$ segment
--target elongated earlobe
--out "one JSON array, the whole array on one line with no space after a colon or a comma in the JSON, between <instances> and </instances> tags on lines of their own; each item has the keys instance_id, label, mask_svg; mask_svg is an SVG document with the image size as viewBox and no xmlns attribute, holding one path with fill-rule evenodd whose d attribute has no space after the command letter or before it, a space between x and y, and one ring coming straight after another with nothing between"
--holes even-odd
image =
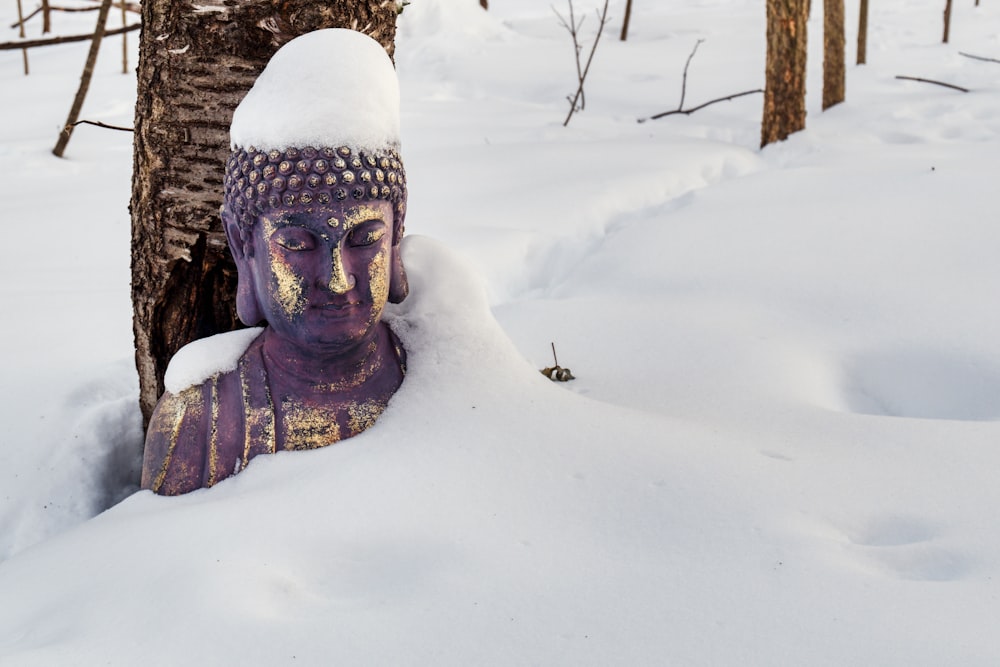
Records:
<instances>
[{"instance_id":1,"label":"elongated earlobe","mask_svg":"<svg viewBox=\"0 0 1000 667\"><path fill-rule=\"evenodd\" d=\"M240 232L238 223L223 208L222 215L223 223L229 247L236 263L238 274L238 281L236 299L237 313L241 321L248 326L254 326L265 319L257 300L257 293L252 268L248 259L253 255L249 239L245 240Z\"/></svg>"},{"instance_id":2,"label":"elongated earlobe","mask_svg":"<svg viewBox=\"0 0 1000 667\"><path fill-rule=\"evenodd\" d=\"M390 268L390 279L388 297L388 301L392 303L399 303L403 301L408 294L408 282L400 251L400 245L397 243L392 245L391 249Z\"/></svg>"}]
</instances>

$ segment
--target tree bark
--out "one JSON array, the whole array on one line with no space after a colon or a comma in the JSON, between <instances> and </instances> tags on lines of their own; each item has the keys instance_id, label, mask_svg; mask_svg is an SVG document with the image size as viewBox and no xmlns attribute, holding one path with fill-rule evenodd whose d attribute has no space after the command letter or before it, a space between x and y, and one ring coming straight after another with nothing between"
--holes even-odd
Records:
<instances>
[{"instance_id":1,"label":"tree bark","mask_svg":"<svg viewBox=\"0 0 1000 667\"><path fill-rule=\"evenodd\" d=\"M845 29L844 0L824 0L824 61L823 65L824 79L822 108L825 110L845 100Z\"/></svg>"},{"instance_id":2,"label":"tree bark","mask_svg":"<svg viewBox=\"0 0 1000 667\"><path fill-rule=\"evenodd\" d=\"M627 0L625 8L624 18L620 35L620 41L626 41L629 27L632 5L632 0Z\"/></svg>"},{"instance_id":3,"label":"tree bark","mask_svg":"<svg viewBox=\"0 0 1000 667\"><path fill-rule=\"evenodd\" d=\"M860 0L859 13L858 33L857 40L857 65L866 64L866 53L868 25L868 0Z\"/></svg>"},{"instance_id":4,"label":"tree bark","mask_svg":"<svg viewBox=\"0 0 1000 667\"><path fill-rule=\"evenodd\" d=\"M805 92L807 45L806 27L808 12L808 0L767 0L767 42L766 81L761 146L783 140L791 134L804 128L806 115Z\"/></svg>"},{"instance_id":5,"label":"tree bark","mask_svg":"<svg viewBox=\"0 0 1000 667\"><path fill-rule=\"evenodd\" d=\"M229 153L229 124L234 109L277 48L294 37L323 27L357 28L380 42L392 56L398 3L391 0L344 0L334 3L321 0L201 0L197 3L173 0L143 0L135 127L132 214L132 289L136 359L140 382L140 403L146 423L163 388L163 377L168 359L186 342L240 326L235 311L236 272L219 219L224 165Z\"/></svg>"}]
</instances>

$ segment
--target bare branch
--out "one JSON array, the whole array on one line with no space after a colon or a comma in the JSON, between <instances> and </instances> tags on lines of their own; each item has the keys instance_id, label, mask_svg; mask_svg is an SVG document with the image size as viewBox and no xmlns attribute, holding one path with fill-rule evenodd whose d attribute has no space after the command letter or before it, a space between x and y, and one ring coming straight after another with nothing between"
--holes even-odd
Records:
<instances>
[{"instance_id":1,"label":"bare branch","mask_svg":"<svg viewBox=\"0 0 1000 667\"><path fill-rule=\"evenodd\" d=\"M99 48L106 32L107 17L111 7L112 0L102 0L86 63L83 72L78 90L63 129L52 152L56 156L61 158L69 141L89 87L95 63L99 52Z\"/></svg>"},{"instance_id":2,"label":"bare branch","mask_svg":"<svg viewBox=\"0 0 1000 667\"><path fill-rule=\"evenodd\" d=\"M939 81L916 77L898 75L894 78L902 80L908 80L928 83L945 87L967 93L971 90L959 86Z\"/></svg>"},{"instance_id":3,"label":"bare branch","mask_svg":"<svg viewBox=\"0 0 1000 667\"><path fill-rule=\"evenodd\" d=\"M680 102L678 106L678 110L683 108L686 92L686 85L689 67L692 60L695 55L698 48L705 39L698 39L687 59L683 72L681 97L680 98Z\"/></svg>"},{"instance_id":4,"label":"bare branch","mask_svg":"<svg viewBox=\"0 0 1000 667\"><path fill-rule=\"evenodd\" d=\"M638 119L639 124L648 120L654 120L668 116L681 114L688 115L713 104L725 101L729 101L744 96L757 93L763 93L764 89L758 89L750 90L730 95L725 97L714 99L689 109L684 109L683 107L686 95L686 85L689 66L698 49L699 46L705 39L698 39L687 59L683 72L681 97L677 109L672 110L660 113L647 118L642 118Z\"/></svg>"},{"instance_id":5,"label":"bare branch","mask_svg":"<svg viewBox=\"0 0 1000 667\"><path fill-rule=\"evenodd\" d=\"M582 47L579 42L579 31L583 24L585 17L581 17L580 21L576 21L574 11L574 7L571 0L569 0L569 22L553 7L552 8L556 14L562 26L570 33L574 47L576 70L577 68L578 85L582 84L582 72L580 58ZM581 110L585 108L585 95L581 93L579 106Z\"/></svg>"},{"instance_id":6,"label":"bare branch","mask_svg":"<svg viewBox=\"0 0 1000 667\"><path fill-rule=\"evenodd\" d=\"M26 48L75 42L92 40L95 34L91 34L67 36L42 39L0 43L0 51ZM117 35L137 30L142 26L137 23L121 28L104 31L104 37Z\"/></svg>"},{"instance_id":7,"label":"bare branch","mask_svg":"<svg viewBox=\"0 0 1000 667\"><path fill-rule=\"evenodd\" d=\"M65 126L64 132L68 130L68 128L83 124L88 124L103 128L122 131L134 132L134 128L106 124L99 121L80 120Z\"/></svg>"},{"instance_id":8,"label":"bare branch","mask_svg":"<svg viewBox=\"0 0 1000 667\"><path fill-rule=\"evenodd\" d=\"M563 124L564 127L567 126L572 116L577 109L576 102L582 98L584 82L587 75L604 27L608 21L607 15L609 0L605 0L602 11L598 15L599 24L597 33L585 66L580 76L579 84L568 114ZM569 0L571 7L573 0Z\"/></svg>"},{"instance_id":9,"label":"bare branch","mask_svg":"<svg viewBox=\"0 0 1000 667\"><path fill-rule=\"evenodd\" d=\"M49 11L59 11L69 13L99 11L100 5L77 7L67 7L51 5L48 8ZM26 23L35 16L41 13L45 10L45 6L39 6L20 21L10 24L11 29L19 27L22 23ZM124 3L113 3L112 7L120 7L127 11L138 14L140 11L139 5L126 2Z\"/></svg>"},{"instance_id":10,"label":"bare branch","mask_svg":"<svg viewBox=\"0 0 1000 667\"><path fill-rule=\"evenodd\" d=\"M710 105L724 101L728 101L751 94L764 93L764 89L756 89L742 92L709 101L689 109L679 109L663 112L652 116L647 119L638 119L640 123L649 120L655 120L667 116L679 114L689 115Z\"/></svg>"},{"instance_id":11,"label":"bare branch","mask_svg":"<svg viewBox=\"0 0 1000 667\"><path fill-rule=\"evenodd\" d=\"M959 52L959 55L973 59L987 62L1000 63L1000 59L993 58L980 56L975 55L962 52Z\"/></svg>"}]
</instances>

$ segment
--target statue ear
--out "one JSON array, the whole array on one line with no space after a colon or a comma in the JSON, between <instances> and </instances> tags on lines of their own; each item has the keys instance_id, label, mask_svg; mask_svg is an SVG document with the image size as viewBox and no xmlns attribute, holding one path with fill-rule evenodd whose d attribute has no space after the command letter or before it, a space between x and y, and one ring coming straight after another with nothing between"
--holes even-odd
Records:
<instances>
[{"instance_id":1,"label":"statue ear","mask_svg":"<svg viewBox=\"0 0 1000 667\"><path fill-rule=\"evenodd\" d=\"M249 260L253 257L252 239L242 233L238 223L229 211L223 207L221 215L228 244L235 261L238 273L238 281L236 299L237 313L241 321L248 326L253 326L265 319L262 311L257 300L257 293L254 274Z\"/></svg>"},{"instance_id":2,"label":"statue ear","mask_svg":"<svg viewBox=\"0 0 1000 667\"><path fill-rule=\"evenodd\" d=\"M390 268L390 277L388 297L388 301L392 303L399 303L403 301L408 294L408 282L404 266L403 266L399 243L395 242L391 247Z\"/></svg>"}]
</instances>

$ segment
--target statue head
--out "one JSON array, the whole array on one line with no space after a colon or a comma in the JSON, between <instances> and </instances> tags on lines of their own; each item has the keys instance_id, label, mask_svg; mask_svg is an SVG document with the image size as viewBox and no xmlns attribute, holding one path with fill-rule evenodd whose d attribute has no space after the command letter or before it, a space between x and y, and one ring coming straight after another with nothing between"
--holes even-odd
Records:
<instances>
[{"instance_id":1,"label":"statue head","mask_svg":"<svg viewBox=\"0 0 1000 667\"><path fill-rule=\"evenodd\" d=\"M317 31L292 40L276 53L235 112L231 128L232 150L224 176L223 224L238 270L237 310L241 320L251 326L266 320L275 332L304 348L333 350L364 341L378 323L386 301L399 302L407 295L407 282L399 250L406 209L406 179L398 148L398 86L391 61L377 41L354 31L335 29Z\"/></svg>"}]
</instances>

